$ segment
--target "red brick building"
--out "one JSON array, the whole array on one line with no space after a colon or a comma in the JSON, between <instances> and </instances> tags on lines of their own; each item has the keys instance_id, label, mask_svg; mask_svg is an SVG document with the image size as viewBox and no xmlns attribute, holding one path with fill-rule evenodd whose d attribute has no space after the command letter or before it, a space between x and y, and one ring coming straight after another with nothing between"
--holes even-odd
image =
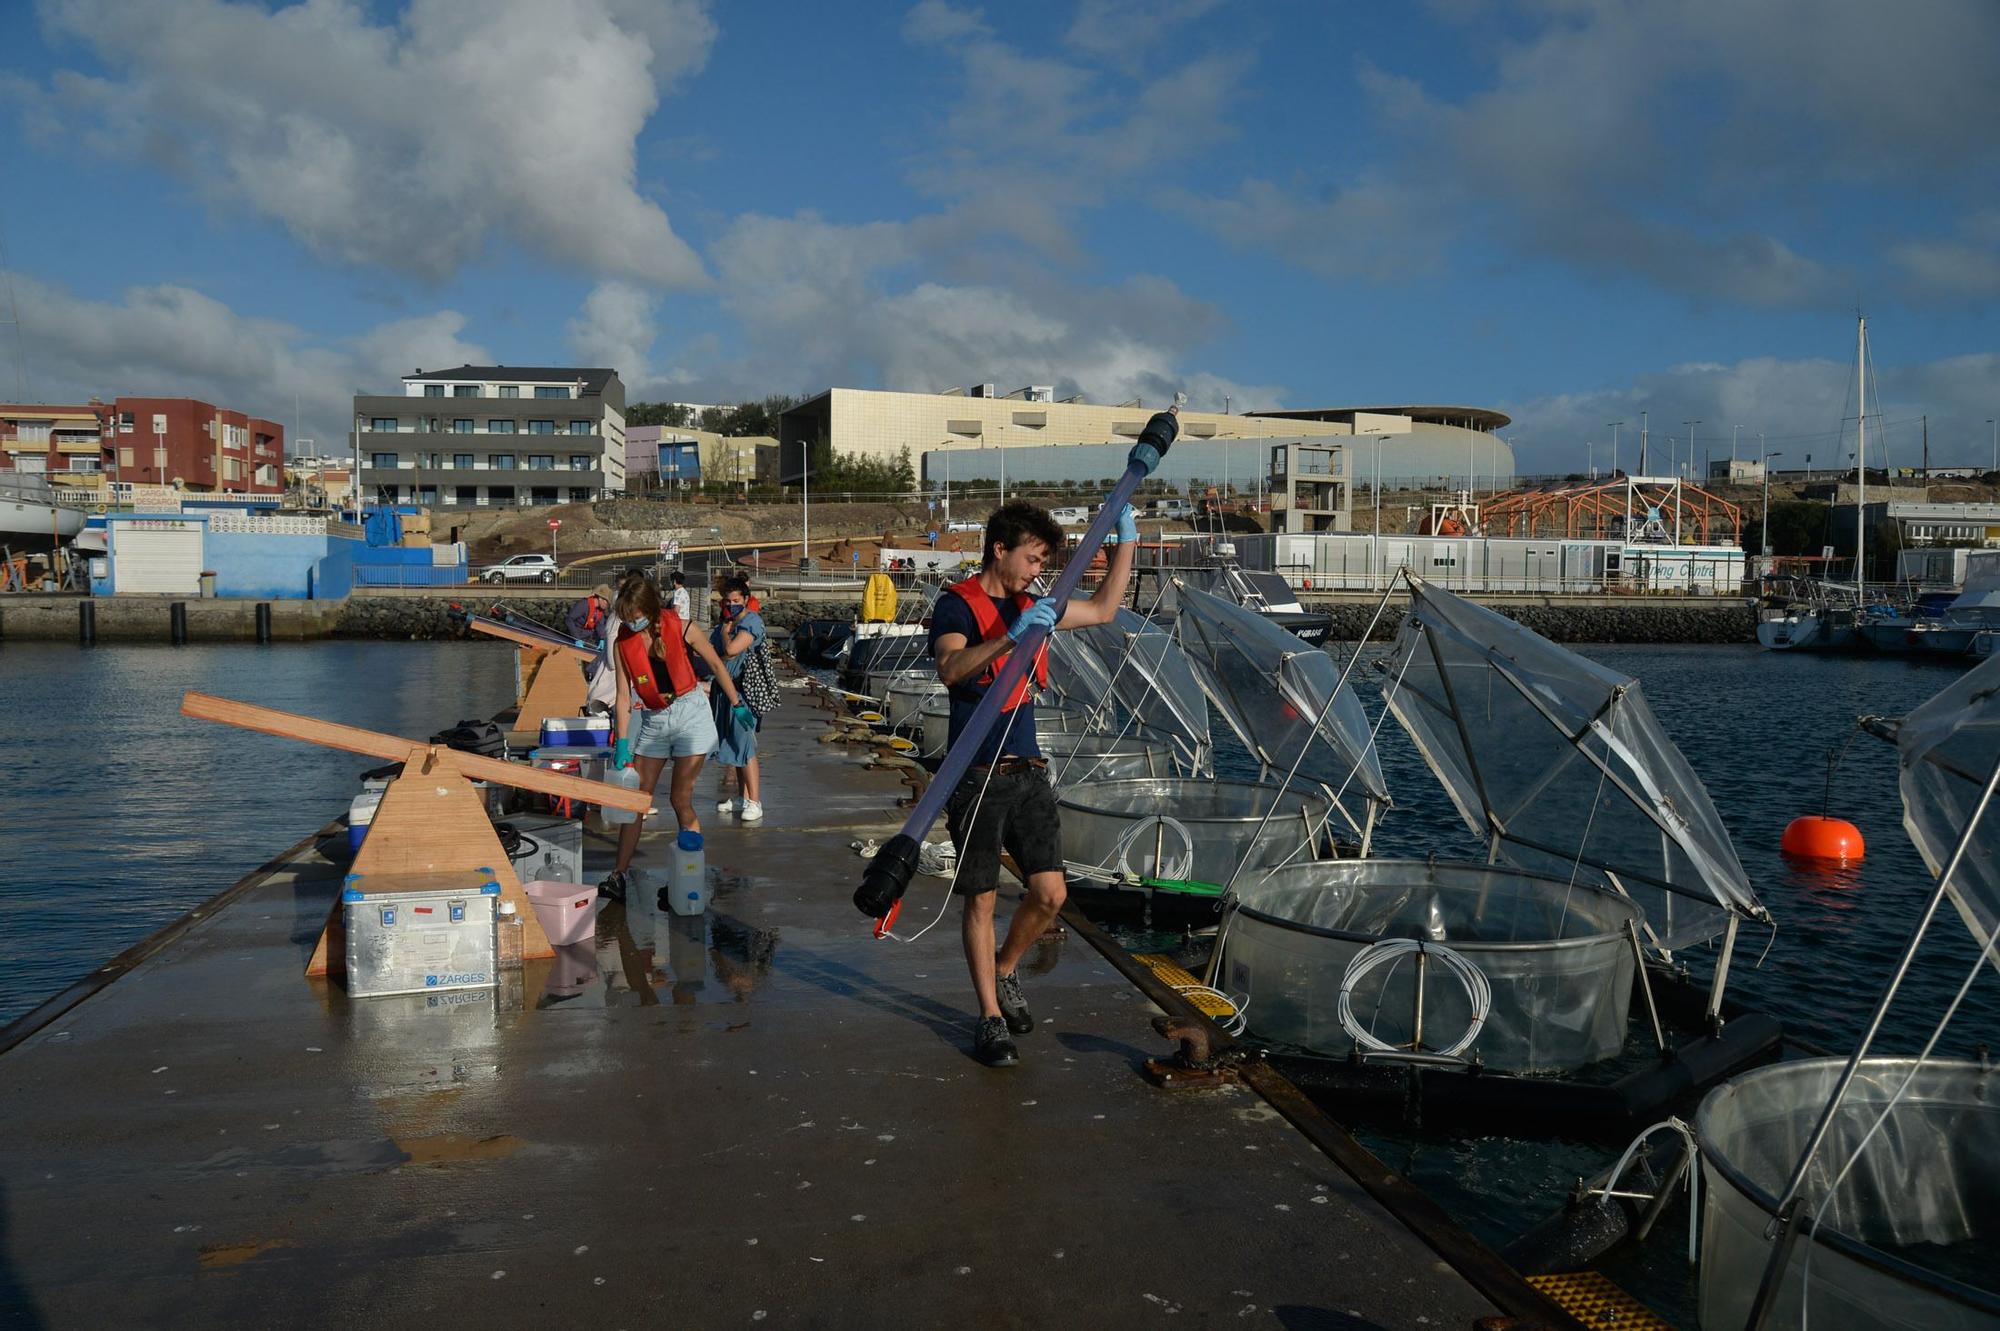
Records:
<instances>
[{"instance_id":1,"label":"red brick building","mask_svg":"<svg viewBox=\"0 0 2000 1331\"><path fill-rule=\"evenodd\" d=\"M284 491L284 433L281 424L189 398L120 397L110 406L102 442L102 471L111 479L142 484L179 484L188 491L215 493L280 494Z\"/></svg>"}]
</instances>

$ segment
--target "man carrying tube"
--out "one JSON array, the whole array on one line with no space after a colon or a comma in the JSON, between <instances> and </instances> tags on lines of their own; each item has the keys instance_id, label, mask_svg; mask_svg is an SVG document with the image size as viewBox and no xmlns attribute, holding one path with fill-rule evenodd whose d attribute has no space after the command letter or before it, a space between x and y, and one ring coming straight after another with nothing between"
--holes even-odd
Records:
<instances>
[{"instance_id":1,"label":"man carrying tube","mask_svg":"<svg viewBox=\"0 0 2000 1331\"><path fill-rule=\"evenodd\" d=\"M947 825L958 852L954 891L965 898L961 936L979 1006L973 1053L988 1066L1013 1066L1019 1055L1011 1036L1029 1033L1034 1024L1015 972L1025 953L1052 923L1067 894L1056 800L1036 736L1033 689L1046 681L1045 663L1037 662L1001 717L981 742L972 764L945 806ZM950 698L950 742L954 745L1013 644L1032 627L1072 629L1110 623L1125 596L1138 535L1130 505L1119 516L1109 568L1093 598L1059 607L1051 596L1036 600L1026 594L1052 551L1063 549L1064 533L1047 512L1023 500L997 508L986 527L980 573L950 588L935 604L929 638L939 677ZM1028 886L996 957L994 912L1003 850L1012 854Z\"/></svg>"}]
</instances>

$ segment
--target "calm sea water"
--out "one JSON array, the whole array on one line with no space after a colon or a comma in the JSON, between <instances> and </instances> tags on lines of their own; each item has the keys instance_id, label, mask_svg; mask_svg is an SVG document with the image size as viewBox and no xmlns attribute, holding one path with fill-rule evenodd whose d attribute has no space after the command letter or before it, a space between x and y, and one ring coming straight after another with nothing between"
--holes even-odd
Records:
<instances>
[{"instance_id":1,"label":"calm sea water","mask_svg":"<svg viewBox=\"0 0 2000 1331\"><path fill-rule=\"evenodd\" d=\"M344 809L370 759L182 717L177 710L184 691L196 690L421 739L461 718L490 715L513 700L513 651L502 644L330 642L264 646L108 646L87 650L60 644L5 644L0 649L6 720L0 731L0 960L0 1022L8 1021L238 879Z\"/></svg>"}]
</instances>

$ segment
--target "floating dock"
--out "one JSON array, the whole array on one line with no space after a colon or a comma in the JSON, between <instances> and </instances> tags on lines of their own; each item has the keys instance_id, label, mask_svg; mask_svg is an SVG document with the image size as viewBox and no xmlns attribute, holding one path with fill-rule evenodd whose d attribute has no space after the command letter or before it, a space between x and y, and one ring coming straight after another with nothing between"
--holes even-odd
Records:
<instances>
[{"instance_id":1,"label":"floating dock","mask_svg":"<svg viewBox=\"0 0 2000 1331\"><path fill-rule=\"evenodd\" d=\"M360 999L303 973L344 873L334 826L283 855L0 1034L0 1326L1125 1326L1179 1314L1175 1325L1362 1327L1568 1326L1561 1313L1411 1191L1392 1215L1398 1182L1302 1102L1240 1084L1199 1091L1158 1090L1137 1069L1167 1052L1133 963L1113 965L1080 919L1029 954L1022 976L1037 1022L1016 1069L986 1069L969 1056L973 1008L954 910L914 946L876 940L848 900L862 866L849 843L895 830L901 781L863 766L866 750L819 742L825 713L789 689L762 740L766 822L751 827L703 814L717 895L704 917L663 916L648 899L604 909L595 941L528 964L519 989ZM945 904L946 879L918 877L899 926L910 932ZM668 839L646 839L638 867L658 885ZM586 838L587 880L610 868L612 842Z\"/></svg>"}]
</instances>

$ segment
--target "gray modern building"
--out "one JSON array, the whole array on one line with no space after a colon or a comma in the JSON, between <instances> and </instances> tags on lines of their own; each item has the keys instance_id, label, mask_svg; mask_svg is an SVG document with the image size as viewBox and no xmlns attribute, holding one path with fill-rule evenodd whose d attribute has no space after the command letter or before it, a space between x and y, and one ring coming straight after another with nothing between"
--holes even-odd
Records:
<instances>
[{"instance_id":1,"label":"gray modern building","mask_svg":"<svg viewBox=\"0 0 2000 1331\"><path fill-rule=\"evenodd\" d=\"M451 370L411 373L395 395L355 395L353 402L365 500L439 507L516 507L590 501L625 492L625 392L615 369L464 365Z\"/></svg>"}]
</instances>

